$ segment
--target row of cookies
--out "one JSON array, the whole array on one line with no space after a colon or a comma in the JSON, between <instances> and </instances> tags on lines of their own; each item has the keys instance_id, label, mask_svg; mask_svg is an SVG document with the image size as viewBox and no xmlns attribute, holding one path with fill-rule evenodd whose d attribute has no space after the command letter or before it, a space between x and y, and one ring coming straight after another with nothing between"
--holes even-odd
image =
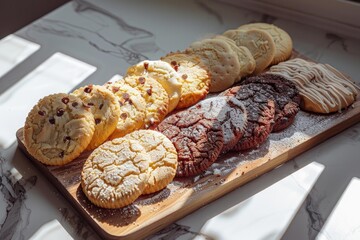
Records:
<instances>
[{"instance_id":1,"label":"row of cookies","mask_svg":"<svg viewBox=\"0 0 360 240\"><path fill-rule=\"evenodd\" d=\"M214 162L215 162L220 154L230 151L242 151L257 148L266 140L271 132L276 132L281 131L291 125L294 121L295 117L299 110L300 98L295 85L284 77L278 75L268 74L263 74L255 76L248 77L238 85L223 92L218 96L206 99L187 109L172 115L159 124L156 130L161 132L172 141L178 153L178 166L176 176L181 177L193 176L201 173L207 169Z\"/></svg>"}]
</instances>

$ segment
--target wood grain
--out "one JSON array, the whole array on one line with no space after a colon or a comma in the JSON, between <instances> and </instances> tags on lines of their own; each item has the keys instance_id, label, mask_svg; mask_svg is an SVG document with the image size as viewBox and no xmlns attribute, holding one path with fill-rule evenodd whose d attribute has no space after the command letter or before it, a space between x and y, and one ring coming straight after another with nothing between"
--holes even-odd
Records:
<instances>
[{"instance_id":1,"label":"wood grain","mask_svg":"<svg viewBox=\"0 0 360 240\"><path fill-rule=\"evenodd\" d=\"M23 143L23 130L21 129L17 132L18 146L74 206L102 237L109 239L140 239L152 234L210 202L239 187L259 176L269 171L345 129L360 121L360 103L359 99L348 109L340 113L325 115L313 114L300 111L292 126L280 133L272 133L267 142L254 151L239 153L235 152L220 156L218 160L210 169L200 176L182 179L177 178L165 189L157 193L140 197L134 204L120 209L110 210L99 208L89 202L79 186L80 182L80 174L83 164L90 152L85 152L72 162L64 166L46 166L30 156Z\"/></svg>"}]
</instances>

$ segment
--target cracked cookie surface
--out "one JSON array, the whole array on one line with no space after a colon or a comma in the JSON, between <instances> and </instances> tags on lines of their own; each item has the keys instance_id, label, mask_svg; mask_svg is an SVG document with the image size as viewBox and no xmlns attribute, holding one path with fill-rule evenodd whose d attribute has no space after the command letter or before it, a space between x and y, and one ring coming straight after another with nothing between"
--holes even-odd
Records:
<instances>
[{"instance_id":1,"label":"cracked cookie surface","mask_svg":"<svg viewBox=\"0 0 360 240\"><path fill-rule=\"evenodd\" d=\"M32 109L27 116L24 128L24 135L25 145L29 153L35 158L41 162L48 165L63 165L71 161L80 155L86 148L92 139L95 127L94 117L86 105L85 107L80 98L64 93L60 93L47 96L41 99Z\"/></svg>"},{"instance_id":2,"label":"cracked cookie surface","mask_svg":"<svg viewBox=\"0 0 360 240\"><path fill-rule=\"evenodd\" d=\"M164 188L172 181L175 176L178 162L177 152L174 146L170 140L164 135L159 132L151 130L138 130L126 135L126 138L134 140L138 140L140 144L144 147L146 152L150 155L149 172L149 178L145 188L142 194L148 194L156 192Z\"/></svg>"},{"instance_id":3,"label":"cracked cookie surface","mask_svg":"<svg viewBox=\"0 0 360 240\"><path fill-rule=\"evenodd\" d=\"M71 94L80 98L84 102L85 106L88 106L90 110L94 117L95 125L95 130L92 139L87 148L89 150L94 149L103 143L113 133L116 128L120 115L120 108L119 103L115 95L104 86L94 85L88 85L75 90L75 91Z\"/></svg>"},{"instance_id":4,"label":"cracked cookie surface","mask_svg":"<svg viewBox=\"0 0 360 240\"><path fill-rule=\"evenodd\" d=\"M124 138L118 138L111 141L106 142L94 150L89 156L85 162L81 174L81 186L88 199L94 204L100 207L107 208L119 208L130 204L140 196L145 188L149 175L148 169L149 167L150 157L146 152L143 146L137 141Z\"/></svg>"}]
</instances>

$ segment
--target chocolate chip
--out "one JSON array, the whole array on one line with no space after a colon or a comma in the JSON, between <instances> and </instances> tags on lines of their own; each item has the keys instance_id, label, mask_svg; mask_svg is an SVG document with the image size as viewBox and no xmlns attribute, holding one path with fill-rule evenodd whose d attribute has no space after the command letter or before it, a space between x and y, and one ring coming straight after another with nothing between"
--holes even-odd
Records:
<instances>
[{"instance_id":1,"label":"chocolate chip","mask_svg":"<svg viewBox=\"0 0 360 240\"><path fill-rule=\"evenodd\" d=\"M45 112L43 111L38 111L38 114L42 116L46 115L45 114Z\"/></svg>"},{"instance_id":2,"label":"chocolate chip","mask_svg":"<svg viewBox=\"0 0 360 240\"><path fill-rule=\"evenodd\" d=\"M89 102L87 105L90 106L94 106L94 103Z\"/></svg>"},{"instance_id":3,"label":"chocolate chip","mask_svg":"<svg viewBox=\"0 0 360 240\"><path fill-rule=\"evenodd\" d=\"M59 117L63 115L65 111L63 110L65 109L60 108L58 109L57 110L56 116L57 115Z\"/></svg>"},{"instance_id":4,"label":"chocolate chip","mask_svg":"<svg viewBox=\"0 0 360 240\"><path fill-rule=\"evenodd\" d=\"M188 75L187 74L183 74L182 77L184 80L187 79Z\"/></svg>"},{"instance_id":5,"label":"chocolate chip","mask_svg":"<svg viewBox=\"0 0 360 240\"><path fill-rule=\"evenodd\" d=\"M58 156L61 158L65 157L64 156L64 151L61 151Z\"/></svg>"},{"instance_id":6,"label":"chocolate chip","mask_svg":"<svg viewBox=\"0 0 360 240\"><path fill-rule=\"evenodd\" d=\"M89 86L85 88L84 91L85 92L87 93L91 93L93 86L94 85L87 85Z\"/></svg>"},{"instance_id":7,"label":"chocolate chip","mask_svg":"<svg viewBox=\"0 0 360 240\"><path fill-rule=\"evenodd\" d=\"M144 84L145 82L145 78L143 77L139 77L138 80L140 84Z\"/></svg>"},{"instance_id":8,"label":"chocolate chip","mask_svg":"<svg viewBox=\"0 0 360 240\"><path fill-rule=\"evenodd\" d=\"M152 87L150 87L150 88L146 90L147 93L150 97L152 94Z\"/></svg>"},{"instance_id":9,"label":"chocolate chip","mask_svg":"<svg viewBox=\"0 0 360 240\"><path fill-rule=\"evenodd\" d=\"M68 97L64 97L64 99L63 97L61 101L65 104L67 104L69 102L69 98Z\"/></svg>"},{"instance_id":10,"label":"chocolate chip","mask_svg":"<svg viewBox=\"0 0 360 240\"><path fill-rule=\"evenodd\" d=\"M124 120L128 117L127 113L123 113L119 116Z\"/></svg>"},{"instance_id":11,"label":"chocolate chip","mask_svg":"<svg viewBox=\"0 0 360 240\"><path fill-rule=\"evenodd\" d=\"M122 96L125 101L129 100L130 96L128 93L123 93Z\"/></svg>"},{"instance_id":12,"label":"chocolate chip","mask_svg":"<svg viewBox=\"0 0 360 240\"><path fill-rule=\"evenodd\" d=\"M72 105L73 107L77 107L78 106L78 102L73 102Z\"/></svg>"},{"instance_id":13,"label":"chocolate chip","mask_svg":"<svg viewBox=\"0 0 360 240\"><path fill-rule=\"evenodd\" d=\"M65 136L63 139L64 144L66 141L70 141L71 139L71 137L69 136Z\"/></svg>"},{"instance_id":14,"label":"chocolate chip","mask_svg":"<svg viewBox=\"0 0 360 240\"><path fill-rule=\"evenodd\" d=\"M104 104L100 104L99 107L100 111L102 109Z\"/></svg>"},{"instance_id":15,"label":"chocolate chip","mask_svg":"<svg viewBox=\"0 0 360 240\"><path fill-rule=\"evenodd\" d=\"M50 119L49 117L49 123L51 124L55 124L55 120L52 116Z\"/></svg>"},{"instance_id":16,"label":"chocolate chip","mask_svg":"<svg viewBox=\"0 0 360 240\"><path fill-rule=\"evenodd\" d=\"M101 121L101 119L97 118L96 117L95 122L96 125L100 123Z\"/></svg>"},{"instance_id":17,"label":"chocolate chip","mask_svg":"<svg viewBox=\"0 0 360 240\"><path fill-rule=\"evenodd\" d=\"M129 98L128 102L131 106L132 104L132 100L130 99Z\"/></svg>"},{"instance_id":18,"label":"chocolate chip","mask_svg":"<svg viewBox=\"0 0 360 240\"><path fill-rule=\"evenodd\" d=\"M171 61L171 65L173 66L177 65L177 62L175 61Z\"/></svg>"},{"instance_id":19,"label":"chocolate chip","mask_svg":"<svg viewBox=\"0 0 360 240\"><path fill-rule=\"evenodd\" d=\"M115 93L119 91L119 87L117 87L113 86L112 88L112 92Z\"/></svg>"},{"instance_id":20,"label":"chocolate chip","mask_svg":"<svg viewBox=\"0 0 360 240\"><path fill-rule=\"evenodd\" d=\"M144 66L145 70L148 70L149 63L148 62L144 62Z\"/></svg>"},{"instance_id":21,"label":"chocolate chip","mask_svg":"<svg viewBox=\"0 0 360 240\"><path fill-rule=\"evenodd\" d=\"M180 66L176 65L174 67L175 72L176 71L178 71L178 67Z\"/></svg>"}]
</instances>

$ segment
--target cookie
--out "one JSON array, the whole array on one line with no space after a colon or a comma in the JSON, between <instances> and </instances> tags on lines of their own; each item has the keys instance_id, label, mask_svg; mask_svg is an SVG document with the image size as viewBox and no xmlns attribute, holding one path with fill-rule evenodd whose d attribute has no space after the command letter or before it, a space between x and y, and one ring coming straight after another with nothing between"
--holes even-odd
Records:
<instances>
[{"instance_id":1,"label":"cookie","mask_svg":"<svg viewBox=\"0 0 360 240\"><path fill-rule=\"evenodd\" d=\"M166 91L169 99L168 104L168 112L173 111L176 107L180 99L181 95L182 83L181 85L180 75L173 69L169 63L159 60L152 61L148 60L145 60L133 66L129 67L127 71L127 75L141 77L151 77L159 82Z\"/></svg>"},{"instance_id":2,"label":"cookie","mask_svg":"<svg viewBox=\"0 0 360 240\"><path fill-rule=\"evenodd\" d=\"M222 152L226 152L230 150L235 146L242 136L245 130L246 125L247 121L247 115L245 107L242 103L234 97L223 96L221 97L215 97L204 100L200 102L187 110L193 114L201 115L207 119L213 119L219 122L222 128L224 138L224 142Z\"/></svg>"},{"instance_id":3,"label":"cookie","mask_svg":"<svg viewBox=\"0 0 360 240\"><path fill-rule=\"evenodd\" d=\"M266 23L252 23L244 25L243 25L238 28L239 30L243 30L256 29L265 31L269 33L273 39L273 40L275 44L275 54L271 64L276 64L285 60L289 59L292 53L292 49L293 45L292 40L288 33L282 29L274 25Z\"/></svg>"},{"instance_id":4,"label":"cookie","mask_svg":"<svg viewBox=\"0 0 360 240\"><path fill-rule=\"evenodd\" d=\"M247 113L247 125L244 133L242 137L239 141L234 147L233 150L240 151L248 150L256 148L266 141L268 137L272 130L272 126L274 122L275 110L275 104L273 100L268 98L264 89L270 87L266 85L250 83L250 84L241 85L229 89L220 94L223 96L233 96L242 102L246 109Z\"/></svg>"},{"instance_id":5,"label":"cookie","mask_svg":"<svg viewBox=\"0 0 360 240\"><path fill-rule=\"evenodd\" d=\"M121 112L115 131L110 135L109 139L112 139L122 137L131 132L135 130L140 129L144 126L146 103L140 92L136 89L132 87L124 82L106 83L104 86L114 93L120 105L120 112Z\"/></svg>"},{"instance_id":6,"label":"cookie","mask_svg":"<svg viewBox=\"0 0 360 240\"><path fill-rule=\"evenodd\" d=\"M257 29L242 30L238 30L234 29L235 30L229 30L223 33L223 36L227 37L233 40L237 46L244 46L249 50L255 61L255 68L253 72L254 74L258 74L264 71L272 62L274 58L275 54L275 44L273 39L270 34L265 31Z\"/></svg>"},{"instance_id":7,"label":"cookie","mask_svg":"<svg viewBox=\"0 0 360 240\"><path fill-rule=\"evenodd\" d=\"M180 81L182 85L181 96L178 104L176 109L186 108L195 104L206 97L209 91L211 81L211 77L209 72L207 68L200 58L193 54L188 54L181 52L173 52L175 53L170 53L160 59L163 61L170 63L173 68L177 71L180 76Z\"/></svg>"},{"instance_id":8,"label":"cookie","mask_svg":"<svg viewBox=\"0 0 360 240\"><path fill-rule=\"evenodd\" d=\"M145 151L150 155L149 172L149 178L145 188L142 194L148 194L156 192L166 187L174 178L176 174L177 165L178 161L177 152L174 146L170 140L164 135L159 132L151 130L138 130L126 135L126 139L138 140L140 144L144 147Z\"/></svg>"},{"instance_id":9,"label":"cookie","mask_svg":"<svg viewBox=\"0 0 360 240\"><path fill-rule=\"evenodd\" d=\"M229 38L222 35L218 35L214 38L224 41L229 44L233 51L237 54L239 63L240 63L240 71L239 75L237 79L235 79L235 82L239 82L242 78L247 76L253 73L256 68L256 63L254 58L252 54L247 47L248 46L240 46L236 44L234 40Z\"/></svg>"},{"instance_id":10,"label":"cookie","mask_svg":"<svg viewBox=\"0 0 360 240\"><path fill-rule=\"evenodd\" d=\"M269 73L280 75L285 77L294 83L296 86L302 99L300 108L306 111L325 114L340 111L345 108L349 107L352 103L356 101L357 95L359 91L359 87L349 80L350 79L328 64L317 64L298 58L296 58L271 67Z\"/></svg>"},{"instance_id":11,"label":"cookie","mask_svg":"<svg viewBox=\"0 0 360 240\"><path fill-rule=\"evenodd\" d=\"M103 143L115 130L120 117L120 108L119 103L115 95L104 86L92 85L88 85L77 89L71 94L78 97L83 101L86 106L88 106L94 117L95 125L95 130L92 139L87 148L88 151L94 149Z\"/></svg>"},{"instance_id":12,"label":"cookie","mask_svg":"<svg viewBox=\"0 0 360 240\"><path fill-rule=\"evenodd\" d=\"M198 115L186 110L184 110L168 117L157 126L156 130L159 131L169 138L174 145L178 153L178 164L176 176L181 177L193 176L201 173L214 163L218 157L223 147L224 141L222 128L216 121L203 118L200 114Z\"/></svg>"},{"instance_id":13,"label":"cookie","mask_svg":"<svg viewBox=\"0 0 360 240\"><path fill-rule=\"evenodd\" d=\"M134 88L140 91L143 98L145 99L146 105L145 111L144 128L149 129L147 128L153 129L164 119L168 112L169 97L166 91L161 84L151 77L126 76L126 77L118 81L119 84L123 84L124 82L128 84Z\"/></svg>"},{"instance_id":14,"label":"cookie","mask_svg":"<svg viewBox=\"0 0 360 240\"><path fill-rule=\"evenodd\" d=\"M240 63L237 54L231 49L230 45L225 42L218 39L205 39L205 40L194 42L190 46L185 52L189 54L195 54L199 56L210 71L211 79L210 92L217 92L222 91L233 85L236 79L238 79L240 72Z\"/></svg>"},{"instance_id":15,"label":"cookie","mask_svg":"<svg viewBox=\"0 0 360 240\"><path fill-rule=\"evenodd\" d=\"M35 158L41 162L48 165L63 165L71 161L80 155L86 148L89 144L94 134L95 126L94 117L87 106L84 104L80 98L64 93L60 93L47 96L41 99L32 109L27 116L24 128L24 137L25 145L29 153Z\"/></svg>"},{"instance_id":16,"label":"cookie","mask_svg":"<svg viewBox=\"0 0 360 240\"><path fill-rule=\"evenodd\" d=\"M267 97L272 99L275 103L275 115L274 120L275 122L273 126L272 132L278 132L286 128L291 125L294 121L295 117L299 110L300 100L300 96L296 87L294 83L283 77L278 75L270 74L261 74L261 75L249 77L245 79L241 84L255 83L258 84L265 84L269 85L269 88L263 88Z\"/></svg>"},{"instance_id":17,"label":"cookie","mask_svg":"<svg viewBox=\"0 0 360 240\"><path fill-rule=\"evenodd\" d=\"M143 146L137 141L124 138L118 138L111 141L106 142L94 150L85 161L81 174L81 186L84 193L91 202L97 206L104 208L119 208L130 204L136 200L142 193L145 187L149 177L148 167L149 168L150 157L146 152Z\"/></svg>"}]
</instances>

